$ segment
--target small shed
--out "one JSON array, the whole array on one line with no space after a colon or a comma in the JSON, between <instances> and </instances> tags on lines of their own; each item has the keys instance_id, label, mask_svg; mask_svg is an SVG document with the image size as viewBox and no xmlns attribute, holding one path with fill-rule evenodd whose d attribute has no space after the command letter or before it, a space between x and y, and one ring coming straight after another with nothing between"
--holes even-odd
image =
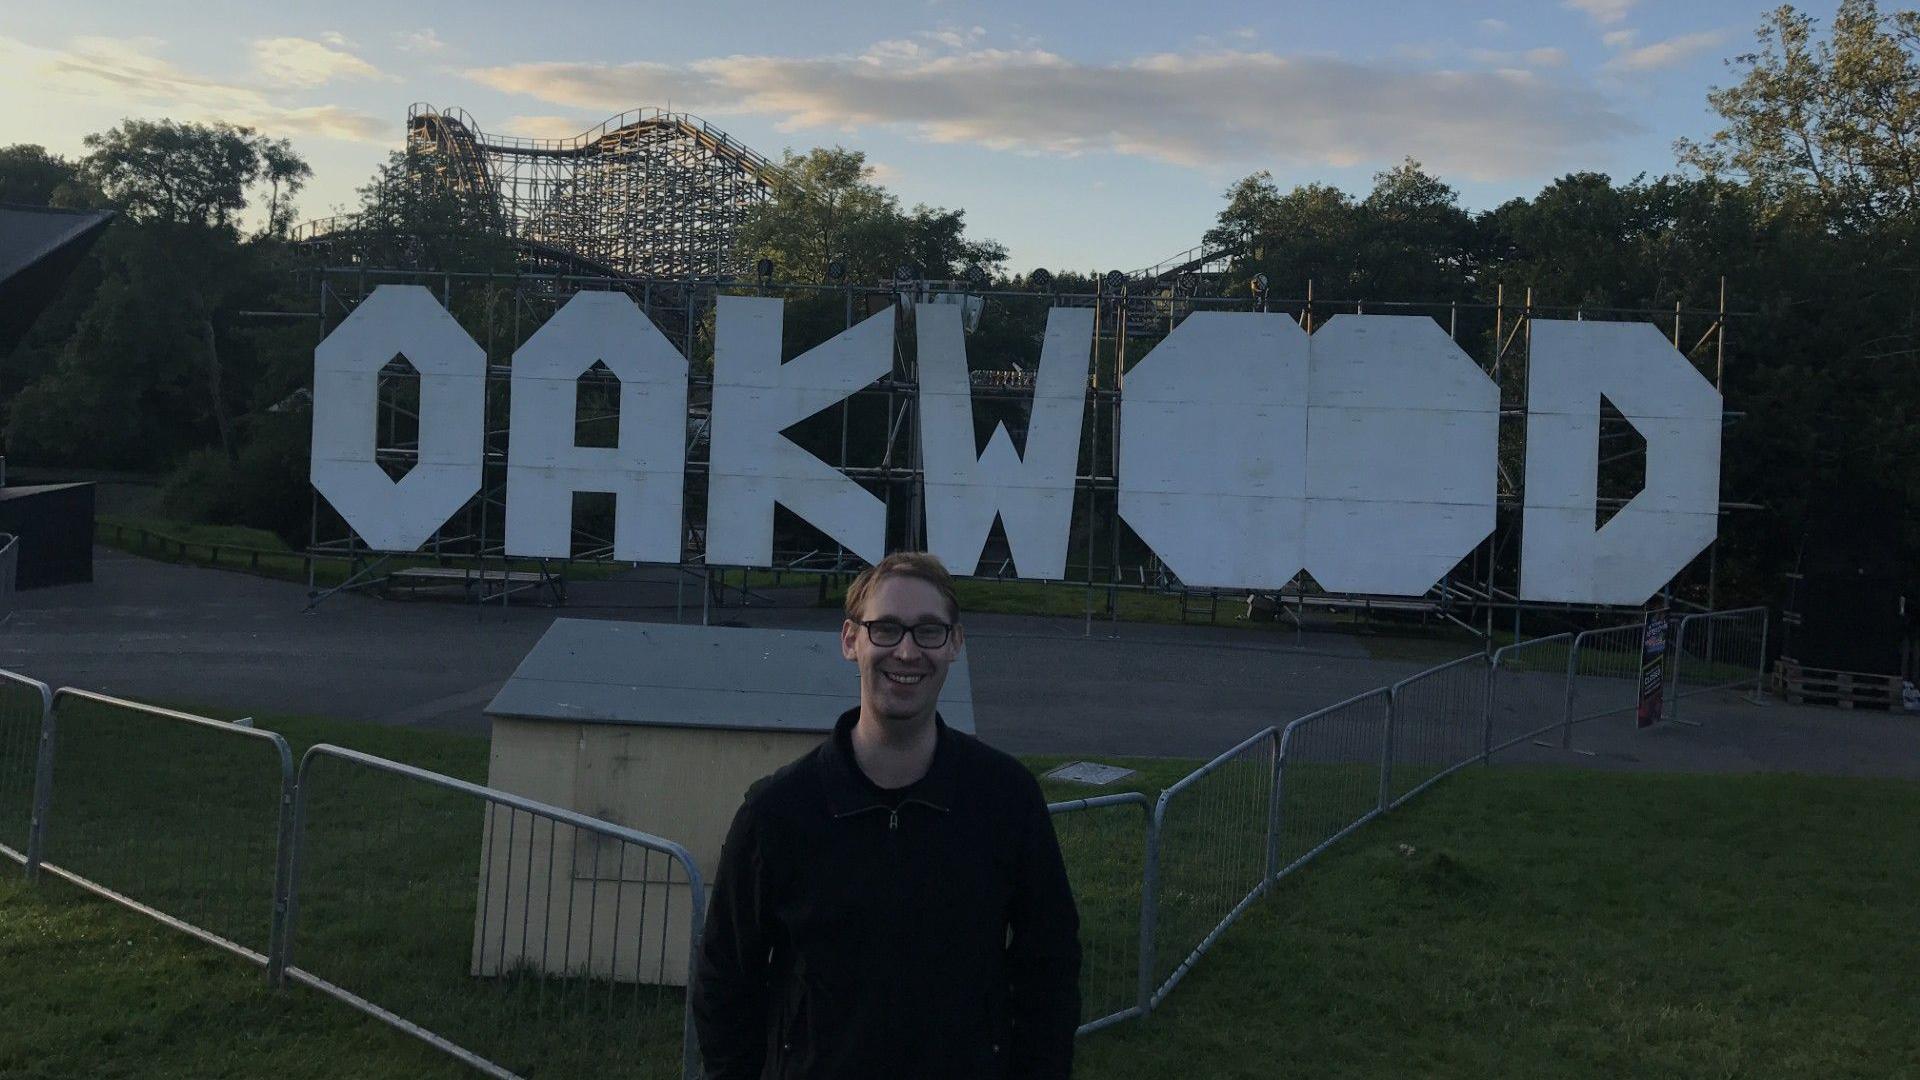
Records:
<instances>
[{"instance_id":1,"label":"small shed","mask_svg":"<svg viewBox=\"0 0 1920 1080\"><path fill-rule=\"evenodd\" d=\"M555 620L485 710L492 727L488 785L672 840L687 849L711 884L727 829L749 785L817 746L843 711L859 703L859 672L841 656L837 632L694 626L563 618ZM511 839L495 835L491 819L482 838L491 886L478 908L473 972L480 976L526 967L684 986L686 925L691 908L683 877L663 858L619 859L591 836L524 827ZM951 667L938 704L942 718L957 731L974 731L970 677L964 653ZM629 925L605 929L623 940L652 944L651 949L598 950L566 931L618 906ZM566 882L566 891L531 882L516 886L516 870Z\"/></svg>"}]
</instances>

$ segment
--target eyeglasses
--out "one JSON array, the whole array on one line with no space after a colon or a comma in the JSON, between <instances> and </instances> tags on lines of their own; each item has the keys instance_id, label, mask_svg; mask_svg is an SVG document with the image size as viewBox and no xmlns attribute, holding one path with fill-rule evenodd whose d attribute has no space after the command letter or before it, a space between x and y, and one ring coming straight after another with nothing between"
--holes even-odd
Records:
<instances>
[{"instance_id":1,"label":"eyeglasses","mask_svg":"<svg viewBox=\"0 0 1920 1080\"><path fill-rule=\"evenodd\" d=\"M953 628L951 624L936 622L919 623L909 628L898 621L883 619L879 620L856 620L857 625L865 627L871 643L877 647L885 648L897 646L910 631L915 644L922 649L935 649L946 645Z\"/></svg>"}]
</instances>

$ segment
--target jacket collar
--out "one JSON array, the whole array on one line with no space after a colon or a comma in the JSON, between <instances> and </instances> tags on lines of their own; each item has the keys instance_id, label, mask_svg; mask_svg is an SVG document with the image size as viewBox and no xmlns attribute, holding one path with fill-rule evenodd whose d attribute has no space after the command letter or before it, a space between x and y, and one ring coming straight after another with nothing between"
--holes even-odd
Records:
<instances>
[{"instance_id":1,"label":"jacket collar","mask_svg":"<svg viewBox=\"0 0 1920 1080\"><path fill-rule=\"evenodd\" d=\"M845 711L837 720L831 736L822 743L819 751L830 810L836 816L884 804L874 793L868 781L860 772L851 744L851 732L859 716L859 707ZM907 798L947 811L951 809L957 784L955 735L936 711L935 724L937 741L934 756L927 773L907 789Z\"/></svg>"}]
</instances>

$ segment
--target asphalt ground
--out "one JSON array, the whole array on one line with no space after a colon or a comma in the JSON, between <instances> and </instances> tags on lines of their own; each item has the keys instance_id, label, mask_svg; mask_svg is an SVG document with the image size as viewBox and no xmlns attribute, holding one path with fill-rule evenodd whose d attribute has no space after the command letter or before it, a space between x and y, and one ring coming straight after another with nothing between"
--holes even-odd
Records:
<instances>
[{"instance_id":1,"label":"asphalt ground","mask_svg":"<svg viewBox=\"0 0 1920 1080\"><path fill-rule=\"evenodd\" d=\"M694 579L677 588L673 571L642 571L611 582L572 582L565 608L334 596L309 613L304 585L223 571L177 566L96 548L94 583L21 592L0 630L0 666L48 682L181 707L217 707L486 733L483 708L555 617L699 622L702 592ZM978 733L1012 753L1208 758L1259 730L1416 673L1428 662L1372 658L1360 638L1334 633L1257 633L1229 626L1156 626L1067 619L978 614L966 618ZM1507 750L1498 760L1626 770L1721 772L1779 771L1920 778L1920 716L1751 701L1730 690L1686 699L1683 713L1701 727L1665 724L1641 731L1621 715L1576 725L1566 751L1556 735ZM830 630L839 628L838 612L810 606L811 589L764 593L769 604L709 608L710 620L741 625ZM1513 731L1550 723L1558 714L1558 675L1518 675L1502 698L1496 725Z\"/></svg>"}]
</instances>

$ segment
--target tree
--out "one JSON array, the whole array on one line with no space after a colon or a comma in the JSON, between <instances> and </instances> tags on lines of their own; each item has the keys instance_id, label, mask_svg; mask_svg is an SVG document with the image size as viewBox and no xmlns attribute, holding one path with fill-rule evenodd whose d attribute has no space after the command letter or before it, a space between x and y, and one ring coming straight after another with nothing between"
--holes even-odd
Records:
<instances>
[{"instance_id":1,"label":"tree","mask_svg":"<svg viewBox=\"0 0 1920 1080\"><path fill-rule=\"evenodd\" d=\"M38 145L28 144L14 144L0 149L0 202L37 206L55 205L56 194L64 194L75 179L77 170L72 163Z\"/></svg>"},{"instance_id":2,"label":"tree","mask_svg":"<svg viewBox=\"0 0 1920 1080\"><path fill-rule=\"evenodd\" d=\"M291 199L311 175L311 170L293 151L288 141L261 137L251 128L225 124L181 123L164 119L156 121L128 120L105 132L88 135L84 141L90 152L81 161L81 176L132 221L233 229L237 215L249 205L248 189L264 183L271 189L265 233L276 233L292 219Z\"/></svg>"},{"instance_id":3,"label":"tree","mask_svg":"<svg viewBox=\"0 0 1920 1080\"><path fill-rule=\"evenodd\" d=\"M1682 139L1675 145L1681 160L1711 176L1727 175L1751 180L1776 205L1807 195L1819 201L1839 226L1858 230L1893 219L1908 218L1920 207L1920 12L1880 13L1872 0L1841 0L1828 41L1816 41L1816 20L1786 5L1773 11L1755 34L1759 47L1730 61L1743 75L1738 85L1712 90L1708 101L1726 124L1703 143Z\"/></svg>"},{"instance_id":4,"label":"tree","mask_svg":"<svg viewBox=\"0 0 1920 1080\"><path fill-rule=\"evenodd\" d=\"M955 278L975 264L991 274L1006 261L1006 248L992 241L967 239L963 211L917 205L910 211L901 211L897 198L875 182L862 152L837 148L815 148L803 156L787 151L781 163L782 181L776 184L771 199L751 213L737 241L747 260L772 259L778 277L811 282L828 280L828 266L836 259L843 261L848 281L859 283L890 280L899 265L908 264L926 278Z\"/></svg>"},{"instance_id":5,"label":"tree","mask_svg":"<svg viewBox=\"0 0 1920 1080\"><path fill-rule=\"evenodd\" d=\"M291 217L291 198L311 172L284 141L265 139L245 127L132 120L84 140L91 151L78 164L74 179L122 215L93 253L98 285L64 341L8 410L9 446L22 457L51 463L151 467L212 439L230 461L240 447L233 407L248 398L259 368L254 335L234 324L235 311L250 306L277 307L272 296L287 284L276 268L280 247L275 235ZM256 192L267 195L266 229L251 239L241 237L237 222Z\"/></svg>"}]
</instances>

